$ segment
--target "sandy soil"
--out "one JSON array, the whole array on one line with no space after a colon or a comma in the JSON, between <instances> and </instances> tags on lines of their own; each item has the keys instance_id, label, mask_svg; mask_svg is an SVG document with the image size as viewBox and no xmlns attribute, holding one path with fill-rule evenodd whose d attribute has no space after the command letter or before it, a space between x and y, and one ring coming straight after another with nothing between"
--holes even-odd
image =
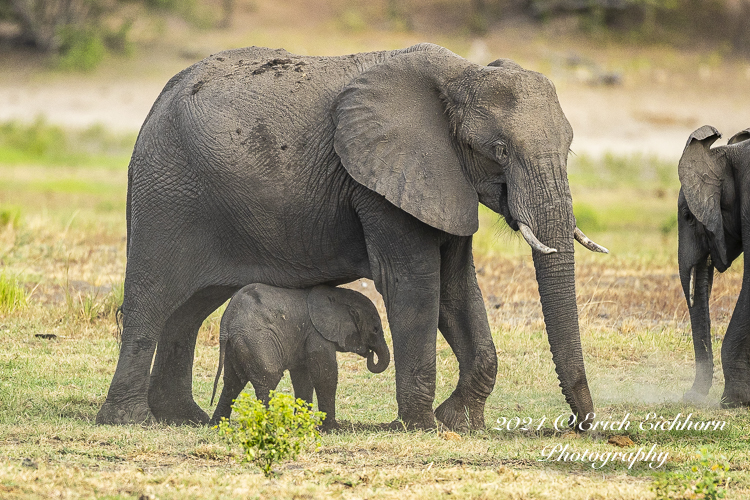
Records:
<instances>
[{"instance_id":1,"label":"sandy soil","mask_svg":"<svg viewBox=\"0 0 750 500\"><path fill-rule=\"evenodd\" d=\"M321 40L331 21L320 20L295 38L278 26L278 11L261 11L244 12L246 22L236 22L234 28L220 36L217 31L192 31L182 26L175 27L172 42L137 51L137 58L108 61L102 68L91 74L65 74L28 60L27 54L0 54L0 120L30 120L43 115L49 122L81 128L98 123L115 130L134 131L138 129L164 84L177 71L204 56L223 48L253 44L283 46L301 53L348 53L353 48L371 50L404 46L420 41L440 43L476 62L486 63L498 57L509 57L550 77L557 87L561 104L576 133L572 151L598 156L605 153L658 155L669 160L678 158L690 132L704 124L715 125L727 138L750 125L750 62L715 52L681 51L671 47L644 48L624 45L599 47L567 32L558 38L554 27L508 26L493 30L486 38L470 40L457 35L449 40L433 34L372 32L333 35L344 38L343 44ZM259 19L265 20L265 32L242 27L258 25Z\"/></svg>"}]
</instances>

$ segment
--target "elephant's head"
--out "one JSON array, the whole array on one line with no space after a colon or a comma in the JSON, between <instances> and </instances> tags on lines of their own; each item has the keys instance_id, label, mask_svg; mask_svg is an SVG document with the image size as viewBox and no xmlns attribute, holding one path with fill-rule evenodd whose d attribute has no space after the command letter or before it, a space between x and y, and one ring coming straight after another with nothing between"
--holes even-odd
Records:
<instances>
[{"instance_id":1,"label":"elephant's head","mask_svg":"<svg viewBox=\"0 0 750 500\"><path fill-rule=\"evenodd\" d=\"M333 144L350 176L423 222L454 235L471 236L478 228L478 201L503 216L512 229L520 231L531 246L550 345L563 392L577 418L584 419L593 409L582 357L575 292L573 244L575 238L591 250L607 251L589 240L576 227L566 169L567 157L574 133L559 104L553 84L541 74L529 71L508 60L498 60L487 66L476 65L438 46L421 45L410 48L365 72L341 92L333 107L337 128Z\"/></svg>"},{"instance_id":2,"label":"elephant's head","mask_svg":"<svg viewBox=\"0 0 750 500\"><path fill-rule=\"evenodd\" d=\"M710 147L722 135L712 126L703 126L690 135L680 160L678 170L681 186L678 202L679 268L681 282L690 313L696 357L696 379L688 398L705 396L711 386L713 367L711 352L709 301L715 267L720 272L725 271L742 251L740 204L740 184L737 177L750 167L750 129L745 130L732 137L726 146Z\"/></svg>"},{"instance_id":3,"label":"elephant's head","mask_svg":"<svg viewBox=\"0 0 750 500\"><path fill-rule=\"evenodd\" d=\"M306 301L313 326L324 338L334 343L340 352L353 352L367 358L367 368L374 373L380 373L386 369L390 362L390 353L385 339L379 314L373 303L365 296L352 290L327 286L316 286L310 292Z\"/></svg>"}]
</instances>

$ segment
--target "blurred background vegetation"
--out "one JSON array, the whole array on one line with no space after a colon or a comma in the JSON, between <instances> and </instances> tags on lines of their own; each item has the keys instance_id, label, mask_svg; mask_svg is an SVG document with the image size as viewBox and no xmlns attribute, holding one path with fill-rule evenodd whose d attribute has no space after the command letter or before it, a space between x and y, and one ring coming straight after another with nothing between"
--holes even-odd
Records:
<instances>
[{"instance_id":1,"label":"blurred background vegetation","mask_svg":"<svg viewBox=\"0 0 750 500\"><path fill-rule=\"evenodd\" d=\"M370 0L333 0L321 8L335 11L339 29L352 32L376 29L482 35L513 23L543 24L566 19L578 33L600 41L621 39L646 43L670 43L689 48L709 44L724 51L750 55L750 0ZM54 56L60 68L92 70L110 53L130 53L133 49L133 40L142 36L144 31L164 32L164 24L175 18L204 29L231 28L240 13L255 10L261 0L0 0L0 48L24 47ZM305 14L291 5L285 7L292 13Z\"/></svg>"}]
</instances>

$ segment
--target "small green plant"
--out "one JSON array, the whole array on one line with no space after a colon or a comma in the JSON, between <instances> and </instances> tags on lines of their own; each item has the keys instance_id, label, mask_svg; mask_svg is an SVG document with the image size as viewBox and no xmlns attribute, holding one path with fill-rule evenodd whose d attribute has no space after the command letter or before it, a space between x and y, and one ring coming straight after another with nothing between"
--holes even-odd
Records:
<instances>
[{"instance_id":1,"label":"small green plant","mask_svg":"<svg viewBox=\"0 0 750 500\"><path fill-rule=\"evenodd\" d=\"M4 206L0 208L0 229L10 226L16 230L21 224L21 210L19 207L11 206Z\"/></svg>"},{"instance_id":2,"label":"small green plant","mask_svg":"<svg viewBox=\"0 0 750 500\"><path fill-rule=\"evenodd\" d=\"M20 284L17 276L8 276L3 273L0 276L0 312L6 314L11 313L16 310L25 307L27 303L27 294L25 290Z\"/></svg>"},{"instance_id":3,"label":"small green plant","mask_svg":"<svg viewBox=\"0 0 750 500\"><path fill-rule=\"evenodd\" d=\"M318 428L325 416L324 412L313 412L311 405L300 399L295 400L292 396L272 391L268 407L254 397L243 392L233 405L236 418L234 426L225 418L218 426L219 433L229 446L236 443L243 448L243 461L255 463L263 472L266 477L273 475L272 466L279 461L296 458L305 444L313 441L316 447L320 446L320 436Z\"/></svg>"},{"instance_id":4,"label":"small green plant","mask_svg":"<svg viewBox=\"0 0 750 500\"><path fill-rule=\"evenodd\" d=\"M680 472L665 472L655 474L651 490L656 494L656 500L692 500L696 499L713 500L726 497L726 486L731 478L726 476L729 466L723 457L718 458L709 453L706 448L702 448L697 456L699 463L691 467L691 471L686 473Z\"/></svg>"}]
</instances>

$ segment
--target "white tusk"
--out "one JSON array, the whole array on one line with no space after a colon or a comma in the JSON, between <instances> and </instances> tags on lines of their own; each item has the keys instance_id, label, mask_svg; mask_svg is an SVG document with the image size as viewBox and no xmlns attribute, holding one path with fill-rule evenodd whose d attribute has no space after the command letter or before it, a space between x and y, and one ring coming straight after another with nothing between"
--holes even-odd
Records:
<instances>
[{"instance_id":1,"label":"white tusk","mask_svg":"<svg viewBox=\"0 0 750 500\"><path fill-rule=\"evenodd\" d=\"M518 225L521 233L528 244L535 250L541 253L546 254L555 253L559 251L554 248L549 247L541 243L536 237L531 229L524 223L518 222Z\"/></svg>"},{"instance_id":2,"label":"white tusk","mask_svg":"<svg viewBox=\"0 0 750 500\"><path fill-rule=\"evenodd\" d=\"M690 274L689 295L689 306L692 308L694 305L695 286L696 266L692 266Z\"/></svg>"},{"instance_id":3,"label":"white tusk","mask_svg":"<svg viewBox=\"0 0 750 500\"><path fill-rule=\"evenodd\" d=\"M574 233L575 239L583 246L589 250L594 252L598 252L608 254L610 250L594 242L590 239L576 226Z\"/></svg>"}]
</instances>

